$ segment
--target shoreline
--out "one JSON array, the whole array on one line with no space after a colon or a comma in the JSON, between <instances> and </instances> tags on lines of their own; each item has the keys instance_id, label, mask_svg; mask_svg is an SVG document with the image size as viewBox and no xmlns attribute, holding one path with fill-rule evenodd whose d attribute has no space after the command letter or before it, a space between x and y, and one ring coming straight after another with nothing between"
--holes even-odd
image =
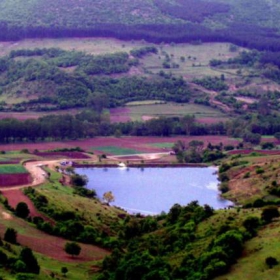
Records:
<instances>
[{"instance_id":1,"label":"shoreline","mask_svg":"<svg viewBox=\"0 0 280 280\"><path fill-rule=\"evenodd\" d=\"M166 168L173 167L171 168L188 167L198 167L202 168L211 167L206 164L199 164L193 163L195 164L189 163L180 163L176 164L172 163L155 163L135 164L131 163L123 167L122 167L117 164L82 164L73 162L72 166L75 168L122 168Z\"/></svg>"}]
</instances>

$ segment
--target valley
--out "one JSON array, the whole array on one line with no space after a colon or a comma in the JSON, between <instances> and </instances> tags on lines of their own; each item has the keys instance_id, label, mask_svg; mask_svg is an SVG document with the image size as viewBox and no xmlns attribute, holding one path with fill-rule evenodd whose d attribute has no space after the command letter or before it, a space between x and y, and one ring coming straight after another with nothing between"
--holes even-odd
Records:
<instances>
[{"instance_id":1,"label":"valley","mask_svg":"<svg viewBox=\"0 0 280 280\"><path fill-rule=\"evenodd\" d=\"M279 30L280 8L278 1L260 0L146 0L142 1L86 0L32 0L28 1L2 0L0 7L0 279L30 280L58 279L113 280L208 280L263 279L278 280L280 271L279 225L280 187L279 173L280 161L280 43Z\"/></svg>"}]
</instances>

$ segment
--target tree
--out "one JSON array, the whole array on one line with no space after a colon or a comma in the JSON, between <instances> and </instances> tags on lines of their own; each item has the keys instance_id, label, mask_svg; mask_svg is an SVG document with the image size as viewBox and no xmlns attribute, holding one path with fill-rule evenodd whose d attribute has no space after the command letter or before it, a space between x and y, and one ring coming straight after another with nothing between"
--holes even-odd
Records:
<instances>
[{"instance_id":1,"label":"tree","mask_svg":"<svg viewBox=\"0 0 280 280\"><path fill-rule=\"evenodd\" d=\"M251 217L253 216L246 218L246 220L244 220L243 225L246 229L249 232L253 235L257 234L256 233L256 231L260 224L260 219L257 217Z\"/></svg>"},{"instance_id":2,"label":"tree","mask_svg":"<svg viewBox=\"0 0 280 280\"><path fill-rule=\"evenodd\" d=\"M244 133L243 136L243 141L246 142L253 144L257 144L256 145L260 143L261 139L261 135L257 133L252 133L248 131Z\"/></svg>"},{"instance_id":3,"label":"tree","mask_svg":"<svg viewBox=\"0 0 280 280\"><path fill-rule=\"evenodd\" d=\"M261 215L262 219L267 223L271 222L273 218L279 217L279 212L277 207L275 206L270 206L265 208L264 208Z\"/></svg>"},{"instance_id":4,"label":"tree","mask_svg":"<svg viewBox=\"0 0 280 280\"><path fill-rule=\"evenodd\" d=\"M106 192L103 194L103 200L107 203L109 204L115 200L115 198L112 192L110 191Z\"/></svg>"},{"instance_id":5,"label":"tree","mask_svg":"<svg viewBox=\"0 0 280 280\"><path fill-rule=\"evenodd\" d=\"M35 256L34 255L31 249L26 247L27 248L23 248L20 254L19 259L25 263L26 267L26 272L34 273L35 274L39 274L40 270L40 267Z\"/></svg>"},{"instance_id":6,"label":"tree","mask_svg":"<svg viewBox=\"0 0 280 280\"><path fill-rule=\"evenodd\" d=\"M68 268L66 267L62 267L61 270L61 274L62 272L63 276L67 276L66 275L68 271Z\"/></svg>"},{"instance_id":7,"label":"tree","mask_svg":"<svg viewBox=\"0 0 280 280\"><path fill-rule=\"evenodd\" d=\"M27 204L24 202L19 202L16 207L15 212L15 214L19 217L24 219L27 218L30 212L30 211Z\"/></svg>"},{"instance_id":8,"label":"tree","mask_svg":"<svg viewBox=\"0 0 280 280\"><path fill-rule=\"evenodd\" d=\"M280 132L276 132L274 135L275 138L279 141L280 141Z\"/></svg>"},{"instance_id":9,"label":"tree","mask_svg":"<svg viewBox=\"0 0 280 280\"><path fill-rule=\"evenodd\" d=\"M71 184L77 187L81 187L87 185L88 181L88 180L87 176L83 175L75 174L71 176Z\"/></svg>"},{"instance_id":10,"label":"tree","mask_svg":"<svg viewBox=\"0 0 280 280\"><path fill-rule=\"evenodd\" d=\"M270 267L268 268L271 268L276 265L278 264L278 262L276 258L269 256L271 257L267 257L265 261L268 266Z\"/></svg>"},{"instance_id":11,"label":"tree","mask_svg":"<svg viewBox=\"0 0 280 280\"><path fill-rule=\"evenodd\" d=\"M81 249L80 245L75 242L67 242L64 247L65 252L70 255L74 256L78 256L80 253Z\"/></svg>"},{"instance_id":12,"label":"tree","mask_svg":"<svg viewBox=\"0 0 280 280\"><path fill-rule=\"evenodd\" d=\"M193 115L187 115L182 118L181 122L185 129L186 133L186 135L190 135L191 134L191 130L195 122L195 116Z\"/></svg>"},{"instance_id":13,"label":"tree","mask_svg":"<svg viewBox=\"0 0 280 280\"><path fill-rule=\"evenodd\" d=\"M8 260L8 258L6 254L1 250L0 251L0 267L3 266L5 266Z\"/></svg>"},{"instance_id":14,"label":"tree","mask_svg":"<svg viewBox=\"0 0 280 280\"><path fill-rule=\"evenodd\" d=\"M10 243L17 244L17 231L15 229L11 228L7 228L7 229L4 235L4 240Z\"/></svg>"}]
</instances>

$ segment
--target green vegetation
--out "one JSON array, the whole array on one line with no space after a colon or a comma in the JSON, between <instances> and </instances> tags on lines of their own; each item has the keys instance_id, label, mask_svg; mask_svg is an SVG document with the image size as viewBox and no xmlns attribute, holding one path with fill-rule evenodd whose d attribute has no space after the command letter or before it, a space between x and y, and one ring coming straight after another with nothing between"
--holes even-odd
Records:
<instances>
[{"instance_id":1,"label":"green vegetation","mask_svg":"<svg viewBox=\"0 0 280 280\"><path fill-rule=\"evenodd\" d=\"M0 165L0 174L14 174L27 173L27 171L22 165L18 164L11 164L7 165Z\"/></svg>"},{"instance_id":2,"label":"green vegetation","mask_svg":"<svg viewBox=\"0 0 280 280\"><path fill-rule=\"evenodd\" d=\"M172 148L174 145L174 143L168 142L164 143L152 143L149 145L154 146L160 148Z\"/></svg>"},{"instance_id":3,"label":"green vegetation","mask_svg":"<svg viewBox=\"0 0 280 280\"><path fill-rule=\"evenodd\" d=\"M223 113L218 110L214 109L210 107L196 104L184 104L168 103L166 104L158 104L154 105L150 104L145 104L137 106L126 105L129 109L129 115L132 120L142 121L148 117L152 118L164 116L167 117L182 117L186 115L193 115L197 118L213 118L217 119L217 123L219 120L223 120L228 117Z\"/></svg>"},{"instance_id":4,"label":"green vegetation","mask_svg":"<svg viewBox=\"0 0 280 280\"><path fill-rule=\"evenodd\" d=\"M137 154L142 153L138 151L133 149L119 147L113 146L104 146L102 147L92 147L92 150L102 151L102 152L114 155L124 155Z\"/></svg>"}]
</instances>

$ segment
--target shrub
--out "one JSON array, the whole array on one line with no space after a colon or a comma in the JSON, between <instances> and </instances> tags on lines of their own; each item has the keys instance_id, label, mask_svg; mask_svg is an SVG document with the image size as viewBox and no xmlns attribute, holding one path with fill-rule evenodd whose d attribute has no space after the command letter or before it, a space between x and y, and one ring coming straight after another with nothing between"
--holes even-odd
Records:
<instances>
[{"instance_id":1,"label":"shrub","mask_svg":"<svg viewBox=\"0 0 280 280\"><path fill-rule=\"evenodd\" d=\"M64 247L64 249L66 253L71 255L74 256L74 255L77 256L80 254L81 249L80 245L75 242L67 242Z\"/></svg>"},{"instance_id":2,"label":"shrub","mask_svg":"<svg viewBox=\"0 0 280 280\"><path fill-rule=\"evenodd\" d=\"M30 211L26 203L24 202L19 202L16 207L15 212L15 214L19 217L24 219L27 218L30 212Z\"/></svg>"},{"instance_id":3,"label":"shrub","mask_svg":"<svg viewBox=\"0 0 280 280\"><path fill-rule=\"evenodd\" d=\"M275 206L270 206L265 208L264 208L261 215L262 219L267 223L271 222L273 218L279 217L279 212L277 207Z\"/></svg>"},{"instance_id":4,"label":"shrub","mask_svg":"<svg viewBox=\"0 0 280 280\"><path fill-rule=\"evenodd\" d=\"M17 231L15 229L11 228L7 228L7 229L4 235L4 240L10 243L17 244Z\"/></svg>"},{"instance_id":5,"label":"shrub","mask_svg":"<svg viewBox=\"0 0 280 280\"><path fill-rule=\"evenodd\" d=\"M19 259L25 263L26 267L26 272L37 274L39 274L40 270L40 267L35 256L33 254L32 250L29 248L23 248L21 252L19 258Z\"/></svg>"},{"instance_id":6,"label":"shrub","mask_svg":"<svg viewBox=\"0 0 280 280\"><path fill-rule=\"evenodd\" d=\"M269 256L271 257L267 257L265 261L268 266L270 267L268 268L271 268L276 265L278 264L278 262L276 258Z\"/></svg>"}]
</instances>

